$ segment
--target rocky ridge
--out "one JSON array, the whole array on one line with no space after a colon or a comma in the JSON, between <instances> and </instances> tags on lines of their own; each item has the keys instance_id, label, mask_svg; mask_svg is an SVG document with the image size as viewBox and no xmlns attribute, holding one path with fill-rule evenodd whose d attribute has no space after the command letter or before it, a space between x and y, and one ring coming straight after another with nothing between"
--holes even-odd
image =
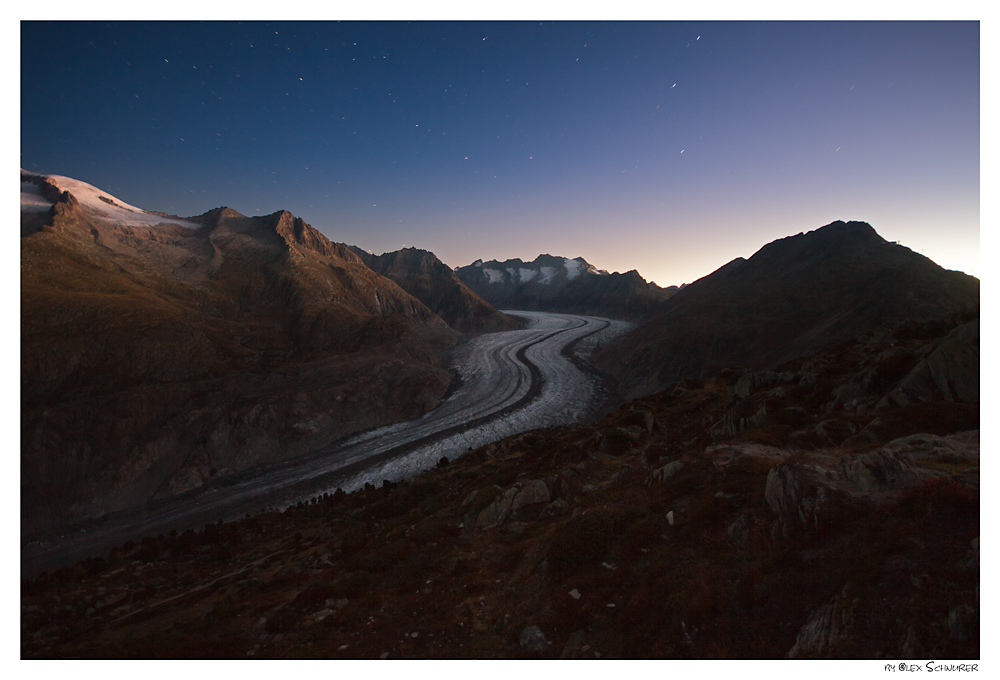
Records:
<instances>
[{"instance_id":1,"label":"rocky ridge","mask_svg":"<svg viewBox=\"0 0 1000 680\"><path fill-rule=\"evenodd\" d=\"M21 186L38 187L40 210L22 213L21 264L21 410L22 534L50 531L69 521L130 507L200 486L213 478L314 450L353 432L421 416L437 404L451 382L443 354L461 335L398 285L368 268L346 245L334 243L288 211L251 219L225 207L179 222L127 207L90 187L85 203L56 185L59 179L25 174ZM147 221L138 224L108 219L96 201Z\"/></svg>"},{"instance_id":2,"label":"rocky ridge","mask_svg":"<svg viewBox=\"0 0 1000 680\"><path fill-rule=\"evenodd\" d=\"M465 333L497 332L521 327L520 322L499 312L467 287L456 275L454 271L442 262L431 252L414 248L408 248L376 256L352 245L351 250L361 258L369 268L397 283L403 289L418 299L455 329Z\"/></svg>"},{"instance_id":3,"label":"rocky ridge","mask_svg":"<svg viewBox=\"0 0 1000 680\"><path fill-rule=\"evenodd\" d=\"M626 399L652 393L683 377L708 378L727 366L742 365L758 371L852 338L886 324L908 321L949 323L959 317L968 320L978 317L979 280L963 273L944 270L927 258L883 239L865 222L835 222L817 230L781 239L764 246L748 260L738 258L715 272L685 287L658 307L656 316L595 354L595 365L618 380L620 392Z\"/></svg>"},{"instance_id":4,"label":"rocky ridge","mask_svg":"<svg viewBox=\"0 0 1000 680\"><path fill-rule=\"evenodd\" d=\"M528 264L517 258L501 262L494 260L485 262L478 260L470 265L456 269L457 276L471 289L494 307L501 309L518 309L595 315L632 321L647 318L657 310L658 304L667 299L678 290L676 286L661 288L654 283L645 281L635 270L622 274L598 270L581 258L570 259L543 254Z\"/></svg>"}]
</instances>

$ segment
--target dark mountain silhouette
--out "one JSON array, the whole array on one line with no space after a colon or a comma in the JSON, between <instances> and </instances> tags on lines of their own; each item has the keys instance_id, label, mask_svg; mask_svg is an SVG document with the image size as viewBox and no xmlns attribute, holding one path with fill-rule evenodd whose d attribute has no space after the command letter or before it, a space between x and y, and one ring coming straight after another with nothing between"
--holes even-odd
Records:
<instances>
[{"instance_id":1,"label":"dark mountain silhouette","mask_svg":"<svg viewBox=\"0 0 1000 680\"><path fill-rule=\"evenodd\" d=\"M455 329L465 333L493 332L520 328L520 322L497 311L460 281L453 270L443 263L431 252L415 248L408 248L376 256L352 245L351 250L372 270L394 281L403 289L418 299Z\"/></svg>"},{"instance_id":2,"label":"dark mountain silhouette","mask_svg":"<svg viewBox=\"0 0 1000 680\"><path fill-rule=\"evenodd\" d=\"M621 274L598 270L581 258L572 259L543 254L528 264L517 258L501 262L494 260L485 262L479 261L456 270L458 277L476 293L490 304L499 309L517 309L586 314L630 320L644 319L656 311L659 305L678 290L673 286L665 289L645 280L634 270Z\"/></svg>"},{"instance_id":3,"label":"dark mountain silhouette","mask_svg":"<svg viewBox=\"0 0 1000 680\"><path fill-rule=\"evenodd\" d=\"M437 404L451 382L442 354L460 335L394 282L373 272L344 244L336 244L287 211L250 219L229 208L218 208L198 217L176 220L140 211L75 180L26 174L30 201L53 201L51 208L22 214L21 263L21 412L22 532L136 505L200 485L212 478L310 451L355 431L421 416ZM56 188L70 185L82 198Z\"/></svg>"},{"instance_id":4,"label":"dark mountain silhouette","mask_svg":"<svg viewBox=\"0 0 1000 680\"><path fill-rule=\"evenodd\" d=\"M727 366L765 368L856 336L879 326L908 320L926 321L964 314L970 319L978 316L979 280L962 273L944 270L934 262L898 244L884 241L867 222L837 222L819 229L774 241L746 260L740 258L688 286L662 304L658 315L596 353L595 364L618 380L620 394L628 399L655 392L682 377L708 378Z\"/></svg>"}]
</instances>

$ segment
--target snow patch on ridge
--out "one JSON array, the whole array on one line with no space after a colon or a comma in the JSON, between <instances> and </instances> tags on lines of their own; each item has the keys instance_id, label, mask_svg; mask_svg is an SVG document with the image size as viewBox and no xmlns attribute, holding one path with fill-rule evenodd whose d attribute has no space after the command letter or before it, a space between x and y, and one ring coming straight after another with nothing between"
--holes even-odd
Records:
<instances>
[{"instance_id":1,"label":"snow patch on ridge","mask_svg":"<svg viewBox=\"0 0 1000 680\"><path fill-rule=\"evenodd\" d=\"M535 278L539 274L538 270L531 269L525 268L520 268L519 272L520 274L520 282L525 283Z\"/></svg>"},{"instance_id":2,"label":"snow patch on ridge","mask_svg":"<svg viewBox=\"0 0 1000 680\"><path fill-rule=\"evenodd\" d=\"M564 266L567 271L567 279L571 280L579 276L581 272L582 264L579 260L566 258L564 264Z\"/></svg>"},{"instance_id":3,"label":"snow patch on ridge","mask_svg":"<svg viewBox=\"0 0 1000 680\"><path fill-rule=\"evenodd\" d=\"M556 276L557 270L555 267L551 267L543 266L541 269L541 277L538 282L542 284L547 284L551 282L554 278Z\"/></svg>"},{"instance_id":4,"label":"snow patch on ridge","mask_svg":"<svg viewBox=\"0 0 1000 680\"><path fill-rule=\"evenodd\" d=\"M494 269L486 268L481 269L485 275L486 274L489 279L489 283L492 284L502 283L503 279L503 272Z\"/></svg>"}]
</instances>

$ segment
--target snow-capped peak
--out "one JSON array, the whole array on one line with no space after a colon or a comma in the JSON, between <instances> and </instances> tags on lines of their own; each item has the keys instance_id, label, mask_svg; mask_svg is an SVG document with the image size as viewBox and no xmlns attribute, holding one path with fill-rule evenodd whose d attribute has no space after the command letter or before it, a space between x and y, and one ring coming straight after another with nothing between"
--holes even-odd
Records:
<instances>
[{"instance_id":1,"label":"snow-capped peak","mask_svg":"<svg viewBox=\"0 0 1000 680\"><path fill-rule=\"evenodd\" d=\"M153 227L163 223L176 224L193 229L200 228L198 224L181 220L167 218L130 205L103 191L87 183L67 177L55 175L42 175L21 169L22 177L27 175L45 179L62 191L69 191L85 210L103 220L126 226ZM52 203L40 193L38 186L31 182L21 181L21 211L31 212L48 210Z\"/></svg>"}]
</instances>

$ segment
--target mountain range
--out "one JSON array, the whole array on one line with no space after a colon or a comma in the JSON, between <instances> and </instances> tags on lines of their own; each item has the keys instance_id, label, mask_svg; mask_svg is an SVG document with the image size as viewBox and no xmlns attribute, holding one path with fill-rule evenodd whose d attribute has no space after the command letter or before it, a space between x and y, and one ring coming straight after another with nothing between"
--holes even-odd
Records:
<instances>
[{"instance_id":1,"label":"mountain range","mask_svg":"<svg viewBox=\"0 0 1000 680\"><path fill-rule=\"evenodd\" d=\"M21 282L22 531L28 531L125 508L200 486L212 478L309 451L357 431L422 415L437 404L451 382L443 354L462 334L393 281L372 271L348 246L334 243L288 211L251 219L225 207L184 219L142 211L82 182L57 176L46 177L22 171ZM461 304L450 304L449 319L464 330L476 330L478 322ZM487 309L493 327L517 322ZM436 302L448 306L448 296L459 289L439 295Z\"/></svg>"},{"instance_id":2,"label":"mountain range","mask_svg":"<svg viewBox=\"0 0 1000 680\"><path fill-rule=\"evenodd\" d=\"M678 291L676 286L662 288L644 279L634 270L621 274L599 270L581 257L573 259L543 254L528 264L519 259L511 259L503 262L478 260L467 266L456 269L456 274L468 287L493 306L499 308L586 314L632 320L648 318L656 312L658 305Z\"/></svg>"},{"instance_id":3,"label":"mountain range","mask_svg":"<svg viewBox=\"0 0 1000 680\"><path fill-rule=\"evenodd\" d=\"M463 283L454 272L431 252L414 248L407 248L377 256L352 245L351 250L374 271L394 281L408 292L432 309L454 328L463 332L495 332L520 327L521 323L499 312Z\"/></svg>"},{"instance_id":4,"label":"mountain range","mask_svg":"<svg viewBox=\"0 0 1000 680\"><path fill-rule=\"evenodd\" d=\"M356 247L334 242L288 211L250 218L224 206L190 218L143 210L80 180L21 171L22 530L26 535L179 494L243 470L309 453L356 432L418 417L438 404L451 383L446 352L464 336L520 328L523 322L495 310L431 252L410 248L377 256ZM566 260L565 272L554 277L545 299L548 307L629 316L639 310L635 291L660 290L635 275L597 275L581 260Z\"/></svg>"},{"instance_id":5,"label":"mountain range","mask_svg":"<svg viewBox=\"0 0 1000 680\"><path fill-rule=\"evenodd\" d=\"M493 306L626 316L636 327L596 351L593 364L622 401L595 421L526 432L487 444L403 481L320 495L283 510L265 509L244 519L127 541L101 556L21 580L21 657L430 658L763 658L978 659L980 652L980 282L882 238L865 222L837 222L775 241L682 288L661 289L633 272L608 275L575 258L487 261L452 270L427 251L412 248L378 256L328 239L288 211L251 219L225 207L187 218L144 211L75 179L21 172L21 541L81 518L127 509L211 484L214 478L313 451L353 432L421 415L439 404L451 384L447 352L467 334L514 329L521 323Z\"/></svg>"}]
</instances>

